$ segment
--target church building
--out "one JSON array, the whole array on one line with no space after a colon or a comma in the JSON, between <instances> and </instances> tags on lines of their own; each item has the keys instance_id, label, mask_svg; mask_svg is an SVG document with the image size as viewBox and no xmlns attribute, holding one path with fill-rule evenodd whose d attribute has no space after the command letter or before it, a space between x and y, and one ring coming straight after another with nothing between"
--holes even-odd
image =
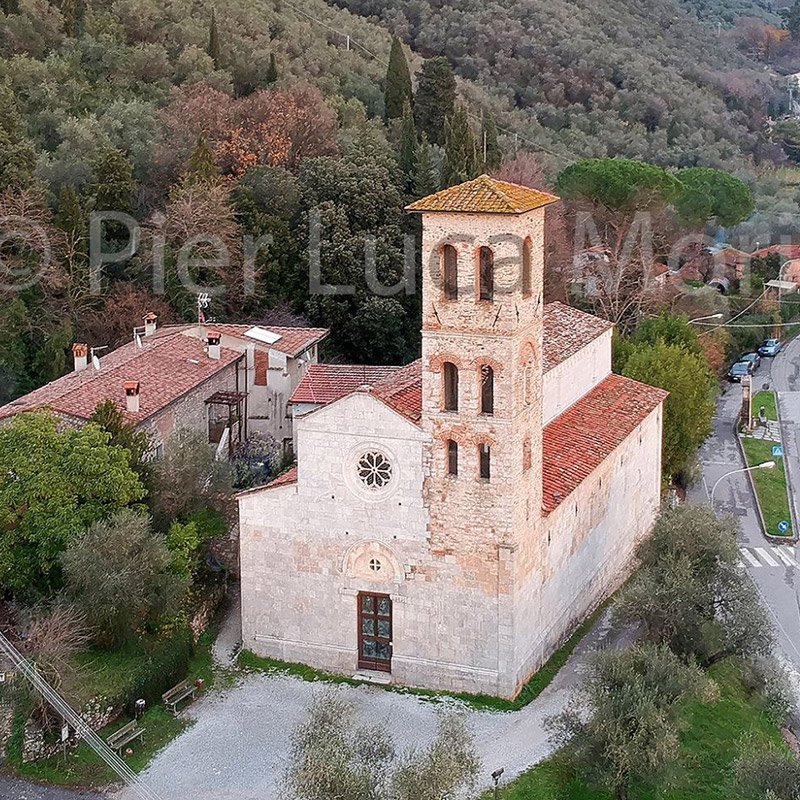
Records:
<instances>
[{"instance_id":1,"label":"church building","mask_svg":"<svg viewBox=\"0 0 800 800\"><path fill-rule=\"evenodd\" d=\"M334 672L411 686L513 697L583 619L626 579L637 544L648 534L659 507L663 403L667 393L611 373L611 324L560 303L543 304L544 210L557 197L483 176L413 203L407 210L422 215L422 359L401 368L312 364L292 396L297 465L271 483L239 495L243 647L258 654Z\"/></svg>"}]
</instances>

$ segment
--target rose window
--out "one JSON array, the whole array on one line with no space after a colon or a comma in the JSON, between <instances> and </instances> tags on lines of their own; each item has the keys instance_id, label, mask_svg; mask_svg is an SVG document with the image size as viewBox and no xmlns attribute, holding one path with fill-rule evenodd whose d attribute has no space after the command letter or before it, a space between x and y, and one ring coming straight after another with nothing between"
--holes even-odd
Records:
<instances>
[{"instance_id":1,"label":"rose window","mask_svg":"<svg viewBox=\"0 0 800 800\"><path fill-rule=\"evenodd\" d=\"M358 462L358 475L362 482L370 489L380 489L386 486L390 482L392 475L392 466L388 459L380 452L368 452L361 456Z\"/></svg>"}]
</instances>

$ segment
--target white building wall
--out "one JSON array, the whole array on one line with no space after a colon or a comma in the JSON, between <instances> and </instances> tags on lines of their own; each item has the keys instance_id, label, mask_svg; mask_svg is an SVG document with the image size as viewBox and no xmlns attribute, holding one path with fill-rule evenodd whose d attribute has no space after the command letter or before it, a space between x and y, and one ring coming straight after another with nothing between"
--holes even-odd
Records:
<instances>
[{"instance_id":1,"label":"white building wall","mask_svg":"<svg viewBox=\"0 0 800 800\"><path fill-rule=\"evenodd\" d=\"M569 358L544 373L543 382L543 424L546 425L575 403L611 374L612 346L612 330L610 329Z\"/></svg>"},{"instance_id":2,"label":"white building wall","mask_svg":"<svg viewBox=\"0 0 800 800\"><path fill-rule=\"evenodd\" d=\"M636 547L650 531L660 506L662 410L660 406L583 482L551 513L543 518L542 535L515 553L515 607L514 636L516 644L516 678L518 687L539 669L587 615L620 586L629 573Z\"/></svg>"}]
</instances>

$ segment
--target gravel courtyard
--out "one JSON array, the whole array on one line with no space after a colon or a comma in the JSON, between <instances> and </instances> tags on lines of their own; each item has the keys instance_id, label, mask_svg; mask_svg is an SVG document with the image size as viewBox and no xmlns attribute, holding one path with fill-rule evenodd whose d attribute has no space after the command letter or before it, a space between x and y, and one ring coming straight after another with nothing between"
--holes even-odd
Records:
<instances>
[{"instance_id":1,"label":"gravel courtyard","mask_svg":"<svg viewBox=\"0 0 800 800\"><path fill-rule=\"evenodd\" d=\"M324 685L284 676L250 675L225 692L213 692L189 708L185 714L196 723L158 755L141 777L164 800L272 800L277 797L289 750L290 735L294 727L303 720L314 693L326 690ZM550 686L532 703L519 712L501 713L466 710L482 762L480 782L483 787L491 784L491 771L503 766L506 780L515 776L552 753L544 723L548 717L562 710L578 683L587 654L607 644L611 637L606 616L583 641ZM371 686L343 687L337 689L355 703L364 722L386 721L398 747L425 746L434 736L437 709L441 704ZM135 800L136 794L128 789L120 791L114 800Z\"/></svg>"}]
</instances>

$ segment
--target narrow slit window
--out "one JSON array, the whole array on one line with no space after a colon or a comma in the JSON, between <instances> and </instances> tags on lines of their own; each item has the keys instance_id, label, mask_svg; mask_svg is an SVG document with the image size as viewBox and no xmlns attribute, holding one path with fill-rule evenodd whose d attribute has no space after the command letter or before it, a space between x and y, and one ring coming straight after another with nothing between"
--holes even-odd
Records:
<instances>
[{"instance_id":1,"label":"narrow slit window","mask_svg":"<svg viewBox=\"0 0 800 800\"><path fill-rule=\"evenodd\" d=\"M481 301L493 301L494 295L494 258L492 250L488 247L481 247L479 250L479 296Z\"/></svg>"},{"instance_id":2,"label":"narrow slit window","mask_svg":"<svg viewBox=\"0 0 800 800\"><path fill-rule=\"evenodd\" d=\"M524 297L529 297L532 292L532 242L529 236L523 243L522 262L522 292Z\"/></svg>"},{"instance_id":3,"label":"narrow slit window","mask_svg":"<svg viewBox=\"0 0 800 800\"><path fill-rule=\"evenodd\" d=\"M456 248L451 245L446 245L443 247L442 258L444 293L445 299L454 300L458 298L458 260Z\"/></svg>"},{"instance_id":4,"label":"narrow slit window","mask_svg":"<svg viewBox=\"0 0 800 800\"><path fill-rule=\"evenodd\" d=\"M494 376L493 367L484 364L480 369L481 391L481 413L487 415L492 415L494 412Z\"/></svg>"},{"instance_id":5,"label":"narrow slit window","mask_svg":"<svg viewBox=\"0 0 800 800\"><path fill-rule=\"evenodd\" d=\"M531 467L532 462L531 443L530 437L526 437L523 442L523 470L527 472Z\"/></svg>"},{"instance_id":6,"label":"narrow slit window","mask_svg":"<svg viewBox=\"0 0 800 800\"><path fill-rule=\"evenodd\" d=\"M453 364L449 362L445 362L443 369L444 397L444 409L447 411L458 411L458 398L459 380L457 367Z\"/></svg>"},{"instance_id":7,"label":"narrow slit window","mask_svg":"<svg viewBox=\"0 0 800 800\"><path fill-rule=\"evenodd\" d=\"M458 476L458 443L453 440L448 440L447 445L448 474L452 476Z\"/></svg>"},{"instance_id":8,"label":"narrow slit window","mask_svg":"<svg viewBox=\"0 0 800 800\"><path fill-rule=\"evenodd\" d=\"M479 446L480 476L481 480L489 481L491 477L491 450L489 445L484 443Z\"/></svg>"}]
</instances>

